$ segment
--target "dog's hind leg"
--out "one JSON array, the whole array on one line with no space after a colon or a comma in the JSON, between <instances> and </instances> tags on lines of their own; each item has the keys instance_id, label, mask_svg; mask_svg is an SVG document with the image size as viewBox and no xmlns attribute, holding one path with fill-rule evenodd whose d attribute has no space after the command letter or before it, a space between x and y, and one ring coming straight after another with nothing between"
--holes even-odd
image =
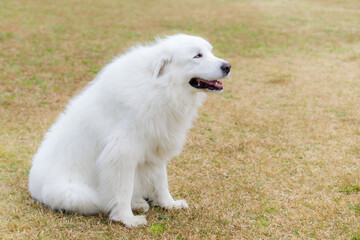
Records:
<instances>
[{"instance_id":1,"label":"dog's hind leg","mask_svg":"<svg viewBox=\"0 0 360 240\"><path fill-rule=\"evenodd\" d=\"M133 210L139 210L145 212L147 212L149 209L149 205L145 199L140 197L136 198L133 198L131 204L132 211Z\"/></svg>"},{"instance_id":2,"label":"dog's hind leg","mask_svg":"<svg viewBox=\"0 0 360 240\"><path fill-rule=\"evenodd\" d=\"M63 210L71 212L76 212L84 214L93 214L101 212L101 208L99 204L99 200L97 192L93 189L87 185L83 183L69 182L62 182L58 183L49 183L44 185L42 191L42 199L38 199L50 207L55 210Z\"/></svg>"},{"instance_id":3,"label":"dog's hind leg","mask_svg":"<svg viewBox=\"0 0 360 240\"><path fill-rule=\"evenodd\" d=\"M150 206L149 206L148 202L144 199L145 194L146 194L144 181L145 180L140 177L143 175L142 168L141 166L138 166L136 170L135 175L134 189L132 198L131 202L131 206L132 210L139 210L145 212L147 212L148 211Z\"/></svg>"}]
</instances>

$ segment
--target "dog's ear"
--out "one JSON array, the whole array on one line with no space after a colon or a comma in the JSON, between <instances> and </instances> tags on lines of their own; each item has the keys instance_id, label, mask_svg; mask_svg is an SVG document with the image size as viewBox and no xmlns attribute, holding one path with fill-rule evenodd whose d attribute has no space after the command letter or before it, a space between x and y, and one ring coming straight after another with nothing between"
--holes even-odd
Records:
<instances>
[{"instance_id":1,"label":"dog's ear","mask_svg":"<svg viewBox=\"0 0 360 240\"><path fill-rule=\"evenodd\" d=\"M171 63L171 59L170 55L164 55L160 57L155 61L154 61L152 65L153 77L156 78L160 77L166 70L166 69L169 65Z\"/></svg>"}]
</instances>

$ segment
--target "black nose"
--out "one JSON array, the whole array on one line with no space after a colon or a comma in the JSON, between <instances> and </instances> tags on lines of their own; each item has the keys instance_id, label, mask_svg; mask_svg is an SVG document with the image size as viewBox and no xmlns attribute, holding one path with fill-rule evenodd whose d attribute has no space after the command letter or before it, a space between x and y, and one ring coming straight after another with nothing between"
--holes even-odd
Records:
<instances>
[{"instance_id":1,"label":"black nose","mask_svg":"<svg viewBox=\"0 0 360 240\"><path fill-rule=\"evenodd\" d=\"M221 66L221 70L222 70L224 74L225 72L225 75L228 75L230 71L231 67L232 66L228 63L223 63Z\"/></svg>"}]
</instances>

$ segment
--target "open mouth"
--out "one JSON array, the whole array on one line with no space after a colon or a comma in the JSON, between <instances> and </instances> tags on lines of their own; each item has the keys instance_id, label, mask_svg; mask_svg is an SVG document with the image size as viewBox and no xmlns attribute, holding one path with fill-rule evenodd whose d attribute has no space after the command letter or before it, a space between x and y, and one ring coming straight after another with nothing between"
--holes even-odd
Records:
<instances>
[{"instance_id":1,"label":"open mouth","mask_svg":"<svg viewBox=\"0 0 360 240\"><path fill-rule=\"evenodd\" d=\"M223 83L217 80L207 80L199 78L192 78L189 83L192 87L199 89L202 89L212 91L222 91L223 89Z\"/></svg>"}]
</instances>

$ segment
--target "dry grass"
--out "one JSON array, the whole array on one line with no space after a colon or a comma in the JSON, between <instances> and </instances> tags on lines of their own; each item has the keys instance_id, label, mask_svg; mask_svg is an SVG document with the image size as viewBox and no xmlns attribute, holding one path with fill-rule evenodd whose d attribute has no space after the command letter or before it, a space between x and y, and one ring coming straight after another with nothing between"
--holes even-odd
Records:
<instances>
[{"instance_id":1,"label":"dry grass","mask_svg":"<svg viewBox=\"0 0 360 240\"><path fill-rule=\"evenodd\" d=\"M165 1L99 1L1 0L0 6L0 239L249 239L360 239L360 23L360 2L356 0L339 1L335 0L291 1L287 0L225 1L220 0L171 2ZM38 147L43 135L70 98L89 81L108 60L131 45L151 39L155 35L171 34L181 32L204 36L214 44L216 54L229 60L233 66L232 77L225 81L225 91L219 95L210 95L195 124L182 155L173 161L169 168L169 179L172 192L176 198L186 198L191 206L189 210L176 212L153 208L147 213L150 226L128 230L120 224L111 222L104 215L94 216L66 215L53 212L31 199L27 190L27 176L32 156Z\"/></svg>"}]
</instances>

